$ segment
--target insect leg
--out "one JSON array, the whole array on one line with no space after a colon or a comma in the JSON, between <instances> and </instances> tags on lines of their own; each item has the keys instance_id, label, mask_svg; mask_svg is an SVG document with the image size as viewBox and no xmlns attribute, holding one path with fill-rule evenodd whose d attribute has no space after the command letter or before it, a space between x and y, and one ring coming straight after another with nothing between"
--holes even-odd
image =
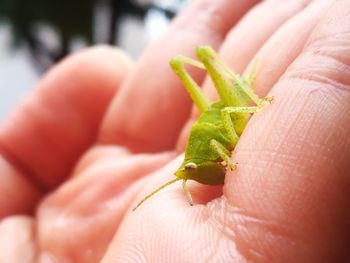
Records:
<instances>
[{"instance_id":1,"label":"insect leg","mask_svg":"<svg viewBox=\"0 0 350 263\"><path fill-rule=\"evenodd\" d=\"M237 133L233 122L231 117L231 113L254 113L260 110L262 106L253 106L249 107L226 107L221 110L221 116L223 123L225 129L233 147L237 144L239 137Z\"/></svg>"},{"instance_id":2,"label":"insect leg","mask_svg":"<svg viewBox=\"0 0 350 263\"><path fill-rule=\"evenodd\" d=\"M206 111L211 105L211 101L206 97L201 89L185 69L185 63L201 68L204 68L203 64L197 61L187 57L182 56L178 56L170 60L170 65L176 74L182 81L186 88L194 103L200 112Z\"/></svg>"},{"instance_id":3,"label":"insect leg","mask_svg":"<svg viewBox=\"0 0 350 263\"><path fill-rule=\"evenodd\" d=\"M183 180L182 185L184 191L186 195L188 201L191 206L193 206L193 202L191 194L186 184L187 180Z\"/></svg>"},{"instance_id":4,"label":"insect leg","mask_svg":"<svg viewBox=\"0 0 350 263\"><path fill-rule=\"evenodd\" d=\"M238 88L240 88L256 105L260 105L265 101L269 101L269 102L273 99L271 98L259 98L255 93L252 88L253 81L255 80L256 72L256 68L259 61L258 58L254 64L248 77L242 77L232 71L226 64L217 54L216 52L209 47L203 47L206 51L213 61L215 61L220 65L222 73L223 76L234 81L238 84Z\"/></svg>"},{"instance_id":5,"label":"insect leg","mask_svg":"<svg viewBox=\"0 0 350 263\"><path fill-rule=\"evenodd\" d=\"M233 122L230 115L230 112L225 110L223 110L227 108L224 108L221 112L221 116L223 123L225 129L230 140L231 144L233 147L237 144L239 137L236 132Z\"/></svg>"},{"instance_id":6,"label":"insect leg","mask_svg":"<svg viewBox=\"0 0 350 263\"><path fill-rule=\"evenodd\" d=\"M218 56L218 60L222 66L224 70L226 76L234 81L238 84L238 88L239 88L257 105L261 105L264 100L265 99L262 99L257 96L252 88L252 85L255 78L256 72L256 62L254 65L249 76L245 78L240 76L237 74L235 74Z\"/></svg>"},{"instance_id":7,"label":"insect leg","mask_svg":"<svg viewBox=\"0 0 350 263\"><path fill-rule=\"evenodd\" d=\"M260 104L259 106L255 106L241 107L226 107L221 111L222 115L226 114L235 113L255 113L259 111L262 107Z\"/></svg>"},{"instance_id":8,"label":"insect leg","mask_svg":"<svg viewBox=\"0 0 350 263\"><path fill-rule=\"evenodd\" d=\"M211 139L210 141L210 145L214 151L218 152L217 153L224 162L229 166L231 170L235 170L236 168L236 163L235 163L230 160L231 152L224 147L221 143L214 139Z\"/></svg>"},{"instance_id":9,"label":"insect leg","mask_svg":"<svg viewBox=\"0 0 350 263\"><path fill-rule=\"evenodd\" d=\"M179 60L184 64L188 64L193 66L204 70L206 69L204 65L201 62L186 56L180 55L179 55L174 59Z\"/></svg>"},{"instance_id":10,"label":"insect leg","mask_svg":"<svg viewBox=\"0 0 350 263\"><path fill-rule=\"evenodd\" d=\"M229 78L233 80L238 84L238 88L242 90L256 105L261 106L262 106L265 101L270 102L274 99L272 97L260 98L256 94L253 89L253 83L256 77L256 68L260 60L258 59L257 58L248 76L246 77L242 77L234 73L218 56L218 60L222 66L224 70L225 75Z\"/></svg>"},{"instance_id":11,"label":"insect leg","mask_svg":"<svg viewBox=\"0 0 350 263\"><path fill-rule=\"evenodd\" d=\"M207 46L201 46L196 48L196 53L198 58L204 65L220 97L224 104L228 106L233 105L240 105L242 104L240 92L232 87L232 80L228 78L224 73L222 65L219 62L218 57L215 51L211 47Z\"/></svg>"}]
</instances>

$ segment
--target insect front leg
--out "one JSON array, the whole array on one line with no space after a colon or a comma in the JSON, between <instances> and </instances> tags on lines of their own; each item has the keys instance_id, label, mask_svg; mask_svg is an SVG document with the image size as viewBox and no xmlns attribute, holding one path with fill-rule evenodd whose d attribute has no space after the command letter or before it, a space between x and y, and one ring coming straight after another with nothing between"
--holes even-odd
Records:
<instances>
[{"instance_id":1,"label":"insect front leg","mask_svg":"<svg viewBox=\"0 0 350 263\"><path fill-rule=\"evenodd\" d=\"M210 141L210 145L211 147L220 157L227 165L231 170L235 170L236 168L236 163L232 162L230 158L231 154L231 152L227 149L221 143L214 139L211 139Z\"/></svg>"},{"instance_id":2,"label":"insect front leg","mask_svg":"<svg viewBox=\"0 0 350 263\"><path fill-rule=\"evenodd\" d=\"M199 62L188 57L182 56L178 56L170 60L170 65L176 74L182 81L193 101L196 106L201 113L205 111L211 106L211 101L206 97L201 89L186 70L185 68L185 64L189 64L199 68L205 69L204 68L203 64Z\"/></svg>"},{"instance_id":3,"label":"insect front leg","mask_svg":"<svg viewBox=\"0 0 350 263\"><path fill-rule=\"evenodd\" d=\"M193 202L191 194L189 190L188 189L186 184L187 180L183 180L182 185L184 191L187 198L188 203L192 206L193 206Z\"/></svg>"}]
</instances>

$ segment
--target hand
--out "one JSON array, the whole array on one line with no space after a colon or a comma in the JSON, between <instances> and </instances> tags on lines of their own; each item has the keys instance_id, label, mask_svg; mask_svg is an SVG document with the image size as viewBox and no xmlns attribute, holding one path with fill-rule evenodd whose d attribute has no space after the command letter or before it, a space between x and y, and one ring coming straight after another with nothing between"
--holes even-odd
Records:
<instances>
[{"instance_id":1,"label":"hand","mask_svg":"<svg viewBox=\"0 0 350 263\"><path fill-rule=\"evenodd\" d=\"M218 1L204 0L195 2L179 16L164 36L149 47L136 65L132 66L121 52L108 48L94 48L76 54L59 64L46 75L33 92L2 125L0 132L1 165L0 234L0 262L32 262L36 256L43 262L97 262L102 258L102 262L304 262L346 262L350 260L348 249L350 242L350 175L348 161L350 157L349 71L350 57L350 7L347 1L265 1L250 9L256 1ZM154 196L135 211L130 211L142 197L170 179L181 161L184 142L195 113L190 116L191 102L185 90L167 65L169 59L178 54L192 55L195 45L208 44L219 50L222 57L235 71L242 73L257 56L260 60L254 88L262 97L268 93L276 98L272 104L253 117L240 140L233 157L239 164L236 171L228 171L224 187L210 187L191 182L189 186L197 205L189 207L180 185L173 185ZM212 87L206 79L202 87L210 97L216 97ZM204 72L190 69L198 82L204 80Z\"/></svg>"}]
</instances>

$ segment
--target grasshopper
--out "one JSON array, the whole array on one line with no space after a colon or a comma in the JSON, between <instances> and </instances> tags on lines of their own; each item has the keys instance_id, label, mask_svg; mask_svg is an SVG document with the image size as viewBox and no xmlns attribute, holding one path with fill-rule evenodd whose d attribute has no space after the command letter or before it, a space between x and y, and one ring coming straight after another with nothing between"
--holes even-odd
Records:
<instances>
[{"instance_id":1,"label":"grasshopper","mask_svg":"<svg viewBox=\"0 0 350 263\"><path fill-rule=\"evenodd\" d=\"M210 46L200 46L196 48L196 54L199 61L183 56L178 56L170 60L170 66L183 83L186 89L200 113L198 120L192 126L186 148L184 161L175 173L176 178L163 185L142 199L135 209L152 196L165 187L182 179L182 186L190 205L193 205L192 197L186 185L187 180L193 180L202 184L211 185L223 184L227 168L232 170L236 169L236 164L231 159L231 154L237 144L239 138L247 124L251 114L258 112L264 105L266 101L271 102L273 98L259 98L253 90L252 86L255 76L255 70L256 66L254 66L251 73L246 77L236 74L220 59L215 51ZM218 93L220 100L216 102L212 102L206 97L201 89L185 69L185 63L207 71ZM252 103L256 105L251 106Z\"/></svg>"}]
</instances>

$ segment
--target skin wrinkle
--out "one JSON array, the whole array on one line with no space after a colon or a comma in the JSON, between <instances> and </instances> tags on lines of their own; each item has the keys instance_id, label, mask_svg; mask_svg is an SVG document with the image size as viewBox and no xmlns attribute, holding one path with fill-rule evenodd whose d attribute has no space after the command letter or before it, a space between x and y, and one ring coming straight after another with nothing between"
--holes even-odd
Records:
<instances>
[{"instance_id":1,"label":"skin wrinkle","mask_svg":"<svg viewBox=\"0 0 350 263\"><path fill-rule=\"evenodd\" d=\"M348 131L347 131L344 123L340 123L337 127L340 134L336 134L332 135L330 133L328 138L329 140L333 137L331 136L342 136L344 139L344 143L339 145L339 156L345 156L346 150L350 148L348 147L350 143L350 137L348 136L344 136L344 134L348 134ZM349 116L350 114L350 110L348 109L344 114L344 116ZM341 131L340 127L344 127L343 128Z\"/></svg>"},{"instance_id":2,"label":"skin wrinkle","mask_svg":"<svg viewBox=\"0 0 350 263\"><path fill-rule=\"evenodd\" d=\"M274 146L274 148L269 151L264 152L264 155L261 156L268 157L265 159L270 160L274 160L278 156L281 151L282 147L284 148L286 145L285 146L283 139L282 141L281 139L279 144ZM293 119L291 121L289 118L288 122L286 119L286 123L282 123L279 125L283 126L287 126L289 127L289 131L293 130L303 112L299 111L297 115L293 115ZM268 172L266 169L262 171L261 177L268 176ZM287 108L289 104L283 103L282 102L278 104L282 107L283 112L283 108ZM302 107L307 104L307 103L306 99L303 104L299 107ZM251 151L254 151L253 147L247 154L251 154ZM268 139L264 138L265 139L261 141L269 141ZM262 163L256 159L255 162L257 162ZM294 104L293 100L290 104ZM274 165L278 165L278 163L274 163ZM287 130L286 134L290 133ZM283 166L281 163L281 167ZM296 104L299 105L300 103ZM241 151L240 154L242 153Z\"/></svg>"},{"instance_id":3,"label":"skin wrinkle","mask_svg":"<svg viewBox=\"0 0 350 263\"><path fill-rule=\"evenodd\" d=\"M146 242L147 250L146 248L147 262L152 262L152 257L154 260L154 255L149 253L149 251L156 251L161 247L167 247L170 245L166 244L170 240L166 240L162 242L162 237L165 236L170 236L174 233L175 233L182 230L176 230L181 228L182 227L187 228L187 224L185 227L181 224L177 226L177 229L174 229L175 228L169 226L169 224L164 224L161 222L165 220L167 215L163 213L163 214L157 216L155 223L160 226L161 231L159 231L163 234L159 236L151 236L149 242ZM174 262L174 258L170 254L163 250L164 254L159 258L163 258L165 262ZM184 246L178 247L180 246L175 245L174 250L174 254L179 256L180 255L184 252L185 248ZM176 239L175 244L177 244L178 239L177 241ZM152 220L152 218L148 220L148 221ZM149 222L146 223L149 224ZM158 260L155 261L158 262Z\"/></svg>"},{"instance_id":4,"label":"skin wrinkle","mask_svg":"<svg viewBox=\"0 0 350 263\"><path fill-rule=\"evenodd\" d=\"M10 213L17 213L21 211L23 212L32 213L32 209L29 207L37 201L38 201L42 193L40 192L38 188L34 186L28 177L24 177L22 173L9 161L9 158L5 158L3 148L0 152L0 166L2 171L0 191L2 195L0 199L0 207L4 207L3 211L0 211L0 219L4 216L6 216L9 211L13 211ZM15 192L12 190L16 188L19 189L23 188L23 190ZM10 210L5 209L6 206ZM11 199L11 202L7 201ZM12 209L10 208L12 205Z\"/></svg>"},{"instance_id":5,"label":"skin wrinkle","mask_svg":"<svg viewBox=\"0 0 350 263\"><path fill-rule=\"evenodd\" d=\"M347 33L347 31L343 32L339 32L335 31L328 35L320 34L322 35L316 36L315 37L316 32L311 36L312 40L307 43L307 46L316 50L320 50L325 51L329 50L332 51L332 55L338 55L339 53L339 57L346 56L348 55L345 53L338 52L334 53L334 51L340 51L349 50L350 38L350 29Z\"/></svg>"},{"instance_id":6,"label":"skin wrinkle","mask_svg":"<svg viewBox=\"0 0 350 263\"><path fill-rule=\"evenodd\" d=\"M296 119L303 123L307 123L307 124L299 134L303 136L304 137L296 137L296 138L299 142L292 145L303 145L303 148L306 148L311 147L316 148L314 147L320 148L320 145L310 145L309 140L307 137L308 133L309 135L312 128L311 128L314 123L318 119L311 116L305 116L305 113L302 117L306 120L304 121L303 122L299 115ZM290 154L293 153L293 150L289 150L288 152L281 151L281 149L277 149L276 152L281 152L280 157L284 160L283 163L285 163L285 157L288 157L287 160L299 160L298 156L293 156L295 157L291 159L291 158ZM298 165L294 167L293 163L293 162L289 165L293 165L294 169L299 170L295 168L301 168L306 164L310 164L311 161L312 163L313 156L310 156L310 157L304 160L304 162L298 162L297 161ZM298 127L298 123L293 123L292 122L291 127ZM285 141L290 141L290 138L287 136ZM310 101L310 99L306 99L306 101ZM314 126L312 127L316 127L318 126ZM289 132L286 133L290 133L290 130Z\"/></svg>"},{"instance_id":7,"label":"skin wrinkle","mask_svg":"<svg viewBox=\"0 0 350 263\"><path fill-rule=\"evenodd\" d=\"M207 210L211 212L207 214L209 215L208 220L209 225L215 229L216 229L224 236L228 237L228 239L234 239L235 235L233 231L229 231L232 230L228 227L227 220L227 213L226 206L227 208L227 203L224 196L211 202L207 204Z\"/></svg>"},{"instance_id":8,"label":"skin wrinkle","mask_svg":"<svg viewBox=\"0 0 350 263\"><path fill-rule=\"evenodd\" d=\"M221 207L225 202L220 201L224 198L219 198L207 204L203 210L206 216L202 219L206 225L205 227L208 227L217 233L217 237L214 242L214 246L211 246L211 251L204 261L205 262L223 262L219 260L221 254L219 249L223 247L220 244L229 242L231 246L227 249L228 253L233 250L232 247L236 245L233 242L230 238L223 239L229 235L225 234L229 232L228 224L222 223L220 219L222 217L216 215L219 211L219 215L224 210L224 219L227 211L224 209L217 210L212 208L214 203L219 203ZM228 259L237 258L237 255L232 255L231 257L227 256ZM212 238L212 236L209 237Z\"/></svg>"},{"instance_id":9,"label":"skin wrinkle","mask_svg":"<svg viewBox=\"0 0 350 263\"><path fill-rule=\"evenodd\" d=\"M297 143L293 143L293 145L299 145L300 148L307 147L307 136L314 126L312 126L316 119L311 116L307 116L301 109L290 124L289 129L286 133L285 141L283 141L278 149L276 149L276 158L278 154L283 158L283 163L289 165L295 169L293 170L298 170L298 168L302 170L303 164L299 164L298 160L301 160L298 156L291 154L296 151L296 147L288 148L290 144L289 141L293 141L294 142L297 138ZM298 122L303 122L308 124L304 126L302 131L298 133L298 137L292 140L289 136L293 136L293 129L298 126ZM303 104L300 105L301 108L305 108L309 100L305 99ZM299 98L296 94L295 99ZM303 119L307 120L308 121L303 121ZM295 166L295 164L296 163L299 165ZM291 104L294 104L292 100ZM306 94L305 98L308 95Z\"/></svg>"},{"instance_id":10,"label":"skin wrinkle","mask_svg":"<svg viewBox=\"0 0 350 263\"><path fill-rule=\"evenodd\" d=\"M223 235L218 234L215 239L210 245L210 251L209 255L205 258L203 262L213 262L216 257L217 259L218 252L220 248L220 242L222 241L223 237Z\"/></svg>"},{"instance_id":11,"label":"skin wrinkle","mask_svg":"<svg viewBox=\"0 0 350 263\"><path fill-rule=\"evenodd\" d=\"M299 64L301 64L308 61L311 57L319 62L319 63L306 67L301 66L296 69L292 67L287 71L288 79L292 79L292 78L304 80L312 80L319 83L324 84L329 84L336 88L350 91L350 80L346 77L347 73L350 73L350 65L345 62L339 60L330 54L322 54L318 52L310 51L299 57ZM323 66L327 64L327 67ZM350 56L349 59L350 62Z\"/></svg>"},{"instance_id":12,"label":"skin wrinkle","mask_svg":"<svg viewBox=\"0 0 350 263\"><path fill-rule=\"evenodd\" d=\"M252 168L247 170L247 172L249 175L253 168L256 167L257 167L258 161L257 159L250 159L251 162L247 162L243 164L246 165L246 166ZM238 143L238 144L234 151L233 156L235 156L235 153L239 151L242 156L246 153L248 154L246 155L250 155L250 153L253 149L253 147L251 148L244 148L248 150L244 151L240 150L240 143ZM254 139L261 142L265 145L265 140L263 140L263 134L261 133L253 133ZM249 122L246 128L246 131L242 134L241 138L244 138L246 133L249 128L250 125ZM266 127L265 127L268 133L269 134L272 128L273 127L268 126ZM256 117L254 115L250 122ZM241 158L244 160L248 159L250 158ZM242 163L241 160L240 163ZM226 196L225 193L224 196Z\"/></svg>"},{"instance_id":13,"label":"skin wrinkle","mask_svg":"<svg viewBox=\"0 0 350 263\"><path fill-rule=\"evenodd\" d=\"M327 147L325 147L331 143L327 143L326 140L322 139L322 137L318 137L320 138L315 141L321 141L320 143L318 142L315 144L311 142L311 144L309 144L309 148L310 147L316 148L314 152L318 152L320 151L324 153L324 155L321 155L321 158L324 158L324 162L329 162L329 156L332 156L334 160L335 159L337 158L337 154L335 151L334 153L330 152L331 148ZM334 127L338 126L338 123L336 122L330 122L330 126L331 125ZM326 117L330 120L334 119L333 118L331 115L328 117ZM322 163L322 159L321 159L319 163ZM310 156L310 160L311 159L314 157ZM322 124L318 126L322 127ZM333 130L331 127L329 130ZM322 104L322 101L319 103ZM338 110L341 112L341 109ZM322 134L320 131L320 135ZM327 137L328 138L329 138L328 134ZM326 134L328 133L323 133Z\"/></svg>"},{"instance_id":14,"label":"skin wrinkle","mask_svg":"<svg viewBox=\"0 0 350 263\"><path fill-rule=\"evenodd\" d=\"M314 50L315 50L315 53L323 54L328 55L326 54L331 54L332 56L342 62L342 58L347 58L348 56L347 51L349 51L350 41L350 40L346 39L339 39L335 38L331 37L333 38L324 38L326 39L321 38L314 40L316 41L312 43L308 46Z\"/></svg>"},{"instance_id":15,"label":"skin wrinkle","mask_svg":"<svg viewBox=\"0 0 350 263\"><path fill-rule=\"evenodd\" d=\"M236 152L237 154L238 150L243 156L246 152L248 156L252 152L250 151L254 150L254 145L250 145L253 147L249 148L245 147L243 152L240 148L240 143L239 141L232 155L235 161ZM251 168L250 171L248 168L247 173L249 174L254 167L257 167L257 163L260 162L256 159L250 159L250 162L245 162L244 165ZM254 137L256 141L260 141L264 146L266 143L264 136L262 133L253 133L253 137ZM256 118L259 118L259 112L252 117L250 121L249 121L244 133L242 134L241 139L245 137L250 126L252 121ZM269 135L273 128L269 126L264 127L264 130L265 128L267 132ZM274 115L271 120L271 121L275 121L278 117L279 116ZM269 110L269 106L268 106L262 111L267 111ZM245 160L250 158L241 158ZM240 161L239 162L240 164L244 164ZM225 187L224 186L224 190L225 192ZM224 192L224 196L226 196Z\"/></svg>"},{"instance_id":16,"label":"skin wrinkle","mask_svg":"<svg viewBox=\"0 0 350 263\"><path fill-rule=\"evenodd\" d=\"M37 176L36 177L35 171L30 168L31 167L27 165L19 158L18 158L9 151L1 142L1 137L0 140L0 154L3 159L7 162L9 166L19 172L17 174L30 184L30 188L34 189L38 193L38 197L34 198L36 199L43 193L46 191L46 183Z\"/></svg>"},{"instance_id":17,"label":"skin wrinkle","mask_svg":"<svg viewBox=\"0 0 350 263\"><path fill-rule=\"evenodd\" d=\"M239 253L245 260L250 262L251 260L259 258L261 260L268 260L268 257L261 252L259 252L259 248L250 246L252 237L248 234L253 224L254 225L260 225L259 228L263 225L266 230L268 229L268 235L264 234L266 239L270 235L274 235L274 239L277 236L281 238L286 242L293 243L293 237L291 234L287 234L287 229L282 230L280 227L277 227L277 222L273 223L257 217L252 214L242 213L243 211L239 208L233 206L223 197L208 204L208 209L216 212L210 214L209 225L219 230L222 235L226 237L226 240L233 242L233 240L238 247L243 247L244 253ZM263 240L254 240L261 243L258 247L262 247ZM242 236L246 236L246 238L242 239ZM232 229L228 226L232 225ZM239 248L238 252L242 252Z\"/></svg>"},{"instance_id":18,"label":"skin wrinkle","mask_svg":"<svg viewBox=\"0 0 350 263\"><path fill-rule=\"evenodd\" d=\"M287 131L284 132L286 133L285 140L282 140L280 144L274 149L273 156L274 154L273 158L270 159L272 160L276 159L277 155L281 152L282 147L285 148L286 144L285 142L288 140L288 134L290 134L292 130L296 127L298 122L299 122L301 116L303 116L303 112L302 111L298 111L296 115L295 113L293 116L295 118L291 119L288 119L287 123L284 124L288 127L289 127ZM302 108L307 104L307 101L305 99L304 102L302 104L298 103L297 105ZM287 108L287 103L285 103L283 108ZM292 99L298 99L298 97L296 96ZM291 100L291 104L295 104L293 102L295 101ZM268 173L267 169L266 168L265 172Z\"/></svg>"},{"instance_id":19,"label":"skin wrinkle","mask_svg":"<svg viewBox=\"0 0 350 263\"><path fill-rule=\"evenodd\" d=\"M202 262L213 262L209 259L214 259L216 254L218 250L215 248L219 248L219 244L222 237L219 232L217 232L216 228L208 226L208 220L210 216L209 211L206 206L201 206L197 208L199 210L196 216L191 219L190 213L188 213L189 217L189 222L190 223L186 224L189 232L192 229L197 229L195 234L199 236L206 241L202 244L196 247L194 251L192 246L188 246L188 252L195 254L202 253L205 260ZM214 246L211 246L211 240L214 239ZM185 210L189 211L193 208L188 208ZM188 254L187 251L182 254ZM205 248L205 253L203 252ZM185 261L180 261L183 262Z\"/></svg>"}]
</instances>

